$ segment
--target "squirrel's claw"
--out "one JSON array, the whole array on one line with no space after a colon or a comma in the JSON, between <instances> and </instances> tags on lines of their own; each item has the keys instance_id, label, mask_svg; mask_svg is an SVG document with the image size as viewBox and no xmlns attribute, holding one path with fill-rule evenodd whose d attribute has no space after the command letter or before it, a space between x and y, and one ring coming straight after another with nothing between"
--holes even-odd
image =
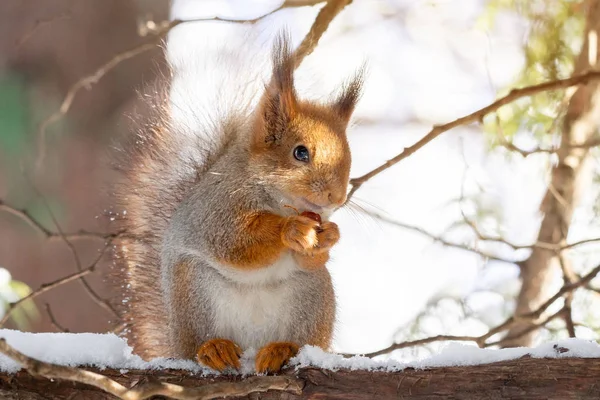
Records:
<instances>
[{"instance_id":1,"label":"squirrel's claw","mask_svg":"<svg viewBox=\"0 0 600 400\"><path fill-rule=\"evenodd\" d=\"M317 230L319 223L313 219L303 216L292 216L287 219L282 229L281 236L282 241L285 246L297 252L304 252L309 251L317 246L318 243Z\"/></svg>"},{"instance_id":2,"label":"squirrel's claw","mask_svg":"<svg viewBox=\"0 0 600 400\"><path fill-rule=\"evenodd\" d=\"M240 347L232 341L227 339L213 339L205 342L200 346L197 352L197 358L199 362L215 370L222 371L228 367L232 367L238 369L240 368L240 363L239 359L242 353Z\"/></svg>"},{"instance_id":3,"label":"squirrel's claw","mask_svg":"<svg viewBox=\"0 0 600 400\"><path fill-rule=\"evenodd\" d=\"M330 222L323 222L320 227L321 228L317 234L318 241L317 252L321 252L330 250L340 239L340 233L337 224Z\"/></svg>"},{"instance_id":4,"label":"squirrel's claw","mask_svg":"<svg viewBox=\"0 0 600 400\"><path fill-rule=\"evenodd\" d=\"M293 357L298 353L299 347L297 344L290 342L275 342L269 344L258 351L256 358L255 365L257 373L279 372L284 365Z\"/></svg>"}]
</instances>

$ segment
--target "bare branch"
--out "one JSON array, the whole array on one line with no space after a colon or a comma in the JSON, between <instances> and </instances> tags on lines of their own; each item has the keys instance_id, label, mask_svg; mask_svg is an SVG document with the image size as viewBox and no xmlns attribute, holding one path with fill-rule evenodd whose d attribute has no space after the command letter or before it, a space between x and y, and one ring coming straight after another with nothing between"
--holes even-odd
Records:
<instances>
[{"instance_id":1,"label":"bare branch","mask_svg":"<svg viewBox=\"0 0 600 400\"><path fill-rule=\"evenodd\" d=\"M40 168L44 161L46 152L46 137L48 127L68 113L78 92L83 89L89 89L107 74L124 61L128 60L155 48L166 36L175 27L185 23L207 21L219 21L233 23L254 23L284 8L314 5L323 1L313 1L307 0L301 1L294 0L284 3L273 11L254 19L248 20L229 19L220 17L202 18L185 20L179 19L157 23L152 22L151 28L147 25L148 32L154 35L146 42L119 53L100 66L92 73L79 79L68 90L58 110L42 121L39 127L38 136L38 154L36 162L36 169ZM311 29L311 42L305 45L307 51L305 55L311 53L323 32L319 28L315 32ZM318 27L326 29L328 23L327 18L333 18L339 11L332 14L331 7L329 12L322 17L322 22ZM339 1L331 1L331 3L339 4ZM322 9L317 18L322 15ZM328 2L324 9L330 4ZM347 4L349 0L344 0Z\"/></svg>"},{"instance_id":2,"label":"bare branch","mask_svg":"<svg viewBox=\"0 0 600 400\"><path fill-rule=\"evenodd\" d=\"M310 30L294 53L295 69L301 64L305 57L311 54L317 46L320 39L327 29L334 18L348 5L353 1L351 0L328 0L324 7L320 11L310 29Z\"/></svg>"},{"instance_id":3,"label":"bare branch","mask_svg":"<svg viewBox=\"0 0 600 400\"><path fill-rule=\"evenodd\" d=\"M123 232L109 233L91 232L83 230L73 233L65 233L61 234L50 230L46 228L35 219L27 210L14 207L9 205L0 198L0 210L18 217L34 229L37 233L43 235L47 240L60 239L64 237L70 240L75 240L88 238L95 239L104 239L102 240L114 239L123 235Z\"/></svg>"},{"instance_id":4,"label":"bare branch","mask_svg":"<svg viewBox=\"0 0 600 400\"><path fill-rule=\"evenodd\" d=\"M35 21L33 27L20 38L15 44L16 49L20 49L20 47L24 45L36 32L45 26L59 20L67 19L72 16L68 14L60 14L62 15L55 16L45 19L39 19Z\"/></svg>"},{"instance_id":5,"label":"bare branch","mask_svg":"<svg viewBox=\"0 0 600 400\"><path fill-rule=\"evenodd\" d=\"M578 281L564 285L557 293L544 303L537 309L529 313L522 315L516 315L512 316L499 325L491 329L486 333L480 336L463 336L439 335L427 338L410 341L395 343L386 348L373 352L364 355L368 357L373 357L389 353L396 350L421 345L442 341L464 341L475 342L478 346L483 348L492 346L501 345L510 340L514 340L517 336L506 337L496 342L487 342L489 338L497 334L505 331L509 329L519 322L526 321L535 321L525 330L517 334L524 335L546 324L551 320L559 316L563 315L566 311L564 307L558 312L548 317L540 322L535 322L547 309L559 299L570 294L580 287L588 285L590 281L600 273L600 264L592 270Z\"/></svg>"},{"instance_id":6,"label":"bare branch","mask_svg":"<svg viewBox=\"0 0 600 400\"><path fill-rule=\"evenodd\" d=\"M569 337L576 337L575 326L573 319L572 310L573 292L564 295L564 304L563 308L564 312L562 316L565 322L565 323ZM559 250L556 254L559 261L563 275L563 280L565 285L573 282L577 280L577 276L572 269L569 261Z\"/></svg>"},{"instance_id":7,"label":"bare branch","mask_svg":"<svg viewBox=\"0 0 600 400\"><path fill-rule=\"evenodd\" d=\"M542 92L563 89L600 79L600 71L589 71L589 72L571 77L566 79L556 80L521 88L514 89L507 95L497 100L493 103L472 113L445 124L435 126L422 138L412 145L405 148L402 152L371 171L359 177L351 179L352 188L348 196L348 200L365 182L408 157L445 132L459 126L481 121L484 116L497 110L501 107L523 97L531 96Z\"/></svg>"},{"instance_id":8,"label":"bare branch","mask_svg":"<svg viewBox=\"0 0 600 400\"><path fill-rule=\"evenodd\" d=\"M506 342L517 339L531 332L547 325L551 321L565 314L567 310L564 306L560 310L553 314L540 321L531 323L526 329L513 335L508 335L501 339L495 342L491 342L485 343L485 347L498 346L503 346Z\"/></svg>"},{"instance_id":9,"label":"bare branch","mask_svg":"<svg viewBox=\"0 0 600 400\"><path fill-rule=\"evenodd\" d=\"M274 390L293 393L298 395L302 393L303 383L299 378L285 376L259 376L251 377L241 382L224 382L211 384L195 388L188 388L178 385L162 382L152 382L141 384L129 389L116 381L105 376L94 372L72 367L61 366L43 362L27 356L8 345L5 339L0 339L0 351L23 366L30 374L37 377L41 376L50 379L57 379L86 384L97 388L125 400L141 400L156 396L163 396L174 399L187 400L205 400L223 397L243 396L253 393Z\"/></svg>"},{"instance_id":10,"label":"bare branch","mask_svg":"<svg viewBox=\"0 0 600 400\"><path fill-rule=\"evenodd\" d=\"M47 229L36 220L32 217L30 213L24 209L18 209L14 207L10 206L0 199L0 211L4 211L17 217L21 219L33 228L39 233L47 237L55 236L52 232Z\"/></svg>"},{"instance_id":11,"label":"bare branch","mask_svg":"<svg viewBox=\"0 0 600 400\"><path fill-rule=\"evenodd\" d=\"M15 302L9 304L8 308L6 309L4 317L0 321L0 328L7 322L11 315L13 310L21 304L26 301L34 298L48 291L64 284L80 278L81 277L93 272L95 266L91 266L86 269L66 276L55 281L48 283L42 285L35 291Z\"/></svg>"},{"instance_id":12,"label":"bare branch","mask_svg":"<svg viewBox=\"0 0 600 400\"><path fill-rule=\"evenodd\" d=\"M49 303L45 303L45 308L51 322L54 328L61 332L69 333L70 331L62 326L63 325L59 324L51 310Z\"/></svg>"},{"instance_id":13,"label":"bare branch","mask_svg":"<svg viewBox=\"0 0 600 400\"><path fill-rule=\"evenodd\" d=\"M0 327L2 327L8 320L13 312L19 305L28 300L35 298L48 291L64 284L81 278L91 273L95 270L97 264L103 256L106 250L110 245L109 241L104 247L99 256L92 262L90 266L82 270L49 283L42 284L39 288L28 295L15 302L9 304L2 319L0 321Z\"/></svg>"},{"instance_id":14,"label":"bare branch","mask_svg":"<svg viewBox=\"0 0 600 400\"><path fill-rule=\"evenodd\" d=\"M499 134L498 137L500 141L500 144L508 150L518 153L525 158L533 154L545 153L550 154L554 153L559 150L555 148L545 148L537 147L531 150L525 150L520 148L513 143L507 140L506 139L503 134Z\"/></svg>"},{"instance_id":15,"label":"bare branch","mask_svg":"<svg viewBox=\"0 0 600 400\"><path fill-rule=\"evenodd\" d=\"M475 342L477 343L480 339L480 337L472 336L465 336L443 335L437 335L431 337L398 343L396 343L386 348L373 352L364 354L365 357L374 357L386 354L396 350L418 346L441 341L462 341ZM357 354L345 354L345 356L351 357Z\"/></svg>"},{"instance_id":16,"label":"bare branch","mask_svg":"<svg viewBox=\"0 0 600 400\"><path fill-rule=\"evenodd\" d=\"M459 243L451 242L438 235L432 233L420 227L404 223L396 220L392 218L370 210L364 212L371 216L391 225L416 232L424 236L426 236L443 245L448 247L455 248L476 254L486 259L508 263L518 263L520 260L511 260L505 259L468 245Z\"/></svg>"},{"instance_id":17,"label":"bare branch","mask_svg":"<svg viewBox=\"0 0 600 400\"><path fill-rule=\"evenodd\" d=\"M73 243L66 237L59 224L57 219L54 214L46 199L33 183L30 183L34 190L40 197L58 232L58 234L69 249L78 270L81 272L83 268L78 252ZM84 288L93 301L108 312L113 314L115 317L120 318L119 313L111 306L109 302L101 298L83 276L79 278L79 279ZM93 262L94 267L101 259L107 247L112 241L110 238L106 243L97 260Z\"/></svg>"},{"instance_id":18,"label":"bare branch","mask_svg":"<svg viewBox=\"0 0 600 400\"><path fill-rule=\"evenodd\" d=\"M580 246L586 244L600 242L600 238L591 238L585 239L571 243L550 243L538 241L532 244L516 244L500 236L490 236L483 233L478 227L476 223L469 218L463 213L463 220L473 231L478 239L482 241L502 243L510 247L514 250L518 250L538 248L559 253L565 250Z\"/></svg>"}]
</instances>

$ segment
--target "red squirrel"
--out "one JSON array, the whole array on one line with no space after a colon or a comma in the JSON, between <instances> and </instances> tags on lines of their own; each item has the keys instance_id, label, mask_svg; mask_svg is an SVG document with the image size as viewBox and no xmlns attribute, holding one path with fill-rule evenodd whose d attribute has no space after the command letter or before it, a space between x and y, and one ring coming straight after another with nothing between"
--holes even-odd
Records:
<instances>
[{"instance_id":1,"label":"red squirrel","mask_svg":"<svg viewBox=\"0 0 600 400\"><path fill-rule=\"evenodd\" d=\"M336 305L331 279L326 267L330 250L340 239L339 227L327 218L346 201L351 161L346 129L361 93L363 80L361 71L344 85L333 100L323 103L298 98L294 84L294 57L288 38L281 34L275 42L272 52L272 76L256 105L244 114L226 115L197 136L211 137L211 141L180 141L182 132L169 120L169 102L164 100L161 115L148 123L124 149L125 158L119 165L125 179L117 190L119 202L125 212L122 222L128 234L119 244L117 261L124 271L126 338L136 353L145 359L160 357L194 359L215 370L240 367L240 355L248 348L257 348L256 369L258 373L277 372L305 345L315 345L327 350L331 344ZM191 150L203 153L201 163L189 156ZM196 132L184 132L188 138Z\"/></svg>"}]
</instances>

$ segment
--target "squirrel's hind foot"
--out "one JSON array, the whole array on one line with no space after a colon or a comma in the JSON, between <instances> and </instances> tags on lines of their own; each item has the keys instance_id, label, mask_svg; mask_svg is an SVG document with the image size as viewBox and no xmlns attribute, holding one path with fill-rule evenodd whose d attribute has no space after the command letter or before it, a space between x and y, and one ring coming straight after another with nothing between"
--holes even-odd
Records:
<instances>
[{"instance_id":1,"label":"squirrel's hind foot","mask_svg":"<svg viewBox=\"0 0 600 400\"><path fill-rule=\"evenodd\" d=\"M299 347L297 344L290 342L273 342L259 350L256 356L255 364L257 373L272 373L279 372L284 365L293 357L298 353Z\"/></svg>"},{"instance_id":2,"label":"squirrel's hind foot","mask_svg":"<svg viewBox=\"0 0 600 400\"><path fill-rule=\"evenodd\" d=\"M242 352L239 346L231 340L225 339L213 339L205 342L200 346L197 352L197 360L208 367L222 372L224 370L228 367L232 367L236 369L240 369L240 362L239 360Z\"/></svg>"}]
</instances>

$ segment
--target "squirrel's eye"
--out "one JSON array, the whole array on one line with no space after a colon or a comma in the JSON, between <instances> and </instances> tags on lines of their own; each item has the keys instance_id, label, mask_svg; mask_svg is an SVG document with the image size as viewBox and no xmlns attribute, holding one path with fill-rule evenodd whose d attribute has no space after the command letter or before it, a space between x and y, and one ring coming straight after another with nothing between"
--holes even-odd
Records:
<instances>
[{"instance_id":1,"label":"squirrel's eye","mask_svg":"<svg viewBox=\"0 0 600 400\"><path fill-rule=\"evenodd\" d=\"M301 145L298 146L294 148L293 154L295 159L302 162L308 162L309 160L309 151L305 146Z\"/></svg>"}]
</instances>

